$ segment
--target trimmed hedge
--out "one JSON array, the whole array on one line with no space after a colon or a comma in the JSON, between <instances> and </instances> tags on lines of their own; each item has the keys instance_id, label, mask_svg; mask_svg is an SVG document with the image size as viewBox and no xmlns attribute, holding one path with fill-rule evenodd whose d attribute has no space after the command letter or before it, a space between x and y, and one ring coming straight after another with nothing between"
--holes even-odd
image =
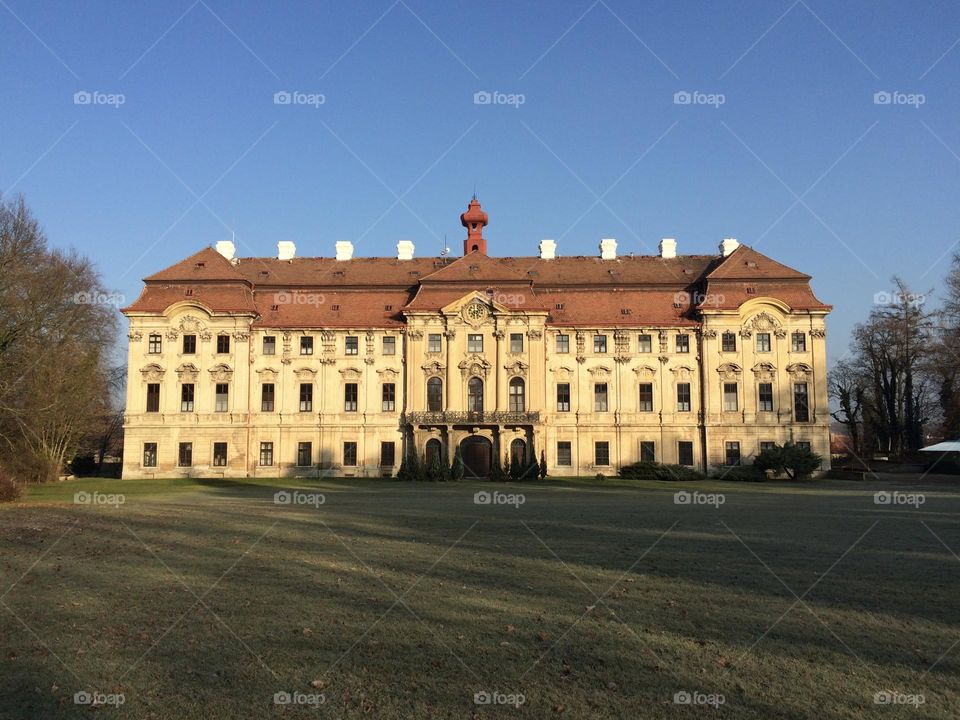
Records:
<instances>
[{"instance_id":1,"label":"trimmed hedge","mask_svg":"<svg viewBox=\"0 0 960 720\"><path fill-rule=\"evenodd\" d=\"M704 475L694 469L687 466L664 464L653 462L639 462L624 466L619 469L619 476L628 479L637 479L671 481L692 481L704 479Z\"/></svg>"}]
</instances>

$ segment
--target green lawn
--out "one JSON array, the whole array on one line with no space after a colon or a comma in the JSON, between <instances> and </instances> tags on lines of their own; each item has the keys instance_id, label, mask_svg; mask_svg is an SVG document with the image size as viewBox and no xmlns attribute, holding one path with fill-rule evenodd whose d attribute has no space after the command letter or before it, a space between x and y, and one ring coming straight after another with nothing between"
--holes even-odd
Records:
<instances>
[{"instance_id":1,"label":"green lawn","mask_svg":"<svg viewBox=\"0 0 960 720\"><path fill-rule=\"evenodd\" d=\"M279 481L127 481L90 479L32 488L23 503L0 507L0 718L102 717L191 719L289 717L356 718L908 718L956 718L960 705L960 526L960 487L829 481L801 484L582 482L405 484L378 480ZM324 504L274 504L274 493L287 487L324 495ZM73 694L82 691L124 695L122 707L76 705ZM874 491L924 493L921 506L874 504ZM495 491L525 495L522 505L474 504L474 492ZM721 505L676 504L677 491L723 494ZM676 703L678 691L719 702L719 707ZM475 694L485 692L521 705L475 704ZM275 705L276 693L298 693L299 704ZM74 504L78 492L104 500L107 504ZM875 704L877 692L896 693L894 705Z\"/></svg>"}]
</instances>

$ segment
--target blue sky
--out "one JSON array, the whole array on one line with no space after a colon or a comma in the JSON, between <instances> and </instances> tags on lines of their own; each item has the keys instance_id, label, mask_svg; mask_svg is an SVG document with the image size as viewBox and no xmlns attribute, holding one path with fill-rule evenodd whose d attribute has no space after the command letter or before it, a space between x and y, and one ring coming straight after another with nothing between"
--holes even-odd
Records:
<instances>
[{"instance_id":1,"label":"blue sky","mask_svg":"<svg viewBox=\"0 0 960 720\"><path fill-rule=\"evenodd\" d=\"M99 264L108 286L132 299L139 292L140 278L235 232L239 255L272 255L279 239L294 240L301 255L332 255L335 240L353 240L359 255L394 254L397 239L413 239L419 255L439 253L445 233L457 253L464 233L457 220L475 188L491 218L488 234L490 254L535 254L539 238L556 238L561 254L595 254L600 237L617 237L620 252L653 253L661 236L676 237L680 253L711 253L729 235L814 276L815 292L836 308L829 321L831 357L844 353L851 329L898 272L920 292L939 285L960 236L960 124L960 5L951 1L921 3L800 1L708 3L609 0L544 3L429 1L227 3L220 0L86 4L1 0L0 93L0 191L24 194L55 245L76 247ZM315 95L313 104L275 104L275 92ZM513 104L475 104L474 94L499 91ZM101 93L90 104L75 104L75 92ZM675 103L677 92L700 93L692 104ZM888 105L874 102L876 92L898 93Z\"/></svg>"}]
</instances>

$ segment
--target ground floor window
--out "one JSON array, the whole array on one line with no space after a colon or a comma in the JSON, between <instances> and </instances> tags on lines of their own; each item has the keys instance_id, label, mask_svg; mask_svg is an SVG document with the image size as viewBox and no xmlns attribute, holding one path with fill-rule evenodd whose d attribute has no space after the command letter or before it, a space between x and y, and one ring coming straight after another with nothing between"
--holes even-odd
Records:
<instances>
[{"instance_id":1,"label":"ground floor window","mask_svg":"<svg viewBox=\"0 0 960 720\"><path fill-rule=\"evenodd\" d=\"M800 449L811 450L811 443L807 441L798 441L796 444Z\"/></svg>"},{"instance_id":2,"label":"ground floor window","mask_svg":"<svg viewBox=\"0 0 960 720\"><path fill-rule=\"evenodd\" d=\"M215 442L213 448L213 465L222 467L227 465L227 442Z\"/></svg>"},{"instance_id":3,"label":"ground floor window","mask_svg":"<svg viewBox=\"0 0 960 720\"><path fill-rule=\"evenodd\" d=\"M395 443L391 441L382 441L380 447L380 467L393 467L395 463Z\"/></svg>"},{"instance_id":4,"label":"ground floor window","mask_svg":"<svg viewBox=\"0 0 960 720\"><path fill-rule=\"evenodd\" d=\"M693 442L689 441L678 441L678 464L685 466L694 466L694 459Z\"/></svg>"},{"instance_id":5,"label":"ground floor window","mask_svg":"<svg viewBox=\"0 0 960 720\"><path fill-rule=\"evenodd\" d=\"M567 441L559 441L557 444L557 466L572 466L572 449L571 442Z\"/></svg>"},{"instance_id":6,"label":"ground floor window","mask_svg":"<svg viewBox=\"0 0 960 720\"><path fill-rule=\"evenodd\" d=\"M192 442L180 442L178 448L178 466L183 467L188 467L192 466Z\"/></svg>"},{"instance_id":7,"label":"ground floor window","mask_svg":"<svg viewBox=\"0 0 960 720\"><path fill-rule=\"evenodd\" d=\"M299 442L297 452L297 465L303 467L310 466L312 463L312 442Z\"/></svg>"},{"instance_id":8,"label":"ground floor window","mask_svg":"<svg viewBox=\"0 0 960 720\"><path fill-rule=\"evenodd\" d=\"M772 450L776 447L776 443L771 441L760 441L759 446L760 452L769 451L767 450Z\"/></svg>"},{"instance_id":9,"label":"ground floor window","mask_svg":"<svg viewBox=\"0 0 960 720\"><path fill-rule=\"evenodd\" d=\"M737 441L727 441L725 444L725 464L729 466L735 466L740 464L741 457L740 452L740 443Z\"/></svg>"},{"instance_id":10,"label":"ground floor window","mask_svg":"<svg viewBox=\"0 0 960 720\"><path fill-rule=\"evenodd\" d=\"M353 441L347 441L343 443L343 466L354 467L357 465L358 452L357 451L357 442Z\"/></svg>"},{"instance_id":11,"label":"ground floor window","mask_svg":"<svg viewBox=\"0 0 960 720\"><path fill-rule=\"evenodd\" d=\"M273 442L260 442L260 466L273 466Z\"/></svg>"},{"instance_id":12,"label":"ground floor window","mask_svg":"<svg viewBox=\"0 0 960 720\"><path fill-rule=\"evenodd\" d=\"M144 443L143 458L143 467L157 467L157 443Z\"/></svg>"},{"instance_id":13,"label":"ground floor window","mask_svg":"<svg viewBox=\"0 0 960 720\"><path fill-rule=\"evenodd\" d=\"M640 441L640 460L644 462L655 462L655 443L652 441Z\"/></svg>"},{"instance_id":14,"label":"ground floor window","mask_svg":"<svg viewBox=\"0 0 960 720\"><path fill-rule=\"evenodd\" d=\"M605 441L597 441L595 444L595 465L600 466L608 466L610 463L609 442Z\"/></svg>"}]
</instances>

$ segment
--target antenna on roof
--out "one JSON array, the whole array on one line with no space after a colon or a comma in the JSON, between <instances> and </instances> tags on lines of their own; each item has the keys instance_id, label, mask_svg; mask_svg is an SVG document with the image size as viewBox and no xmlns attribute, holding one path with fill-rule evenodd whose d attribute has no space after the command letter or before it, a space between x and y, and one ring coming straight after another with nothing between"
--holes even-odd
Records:
<instances>
[{"instance_id":1,"label":"antenna on roof","mask_svg":"<svg viewBox=\"0 0 960 720\"><path fill-rule=\"evenodd\" d=\"M449 254L450 250L447 244L447 237L445 233L443 242L443 246L440 253L440 257L444 257Z\"/></svg>"}]
</instances>

